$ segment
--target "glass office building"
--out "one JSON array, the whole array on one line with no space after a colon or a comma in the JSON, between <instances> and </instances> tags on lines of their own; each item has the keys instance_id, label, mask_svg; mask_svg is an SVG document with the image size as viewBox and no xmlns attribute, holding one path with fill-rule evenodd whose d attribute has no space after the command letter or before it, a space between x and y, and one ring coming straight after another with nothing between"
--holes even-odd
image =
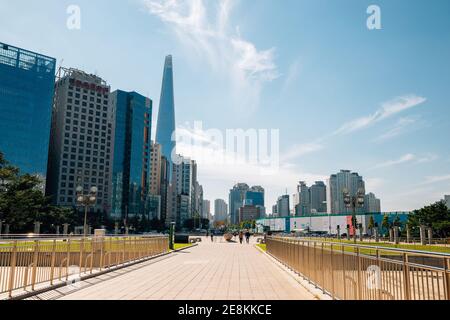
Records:
<instances>
[{"instance_id":1,"label":"glass office building","mask_svg":"<svg viewBox=\"0 0 450 320\"><path fill-rule=\"evenodd\" d=\"M172 154L176 154L175 147L176 149L176 143L172 140L172 136L175 131L175 110L174 95L173 72L172 56L168 55L165 60L162 86L159 110L156 137L156 142L162 146L162 155L172 163Z\"/></svg>"},{"instance_id":2,"label":"glass office building","mask_svg":"<svg viewBox=\"0 0 450 320\"><path fill-rule=\"evenodd\" d=\"M0 149L5 155L6 159L19 168L25 173L46 175L52 110L52 102L54 91L56 59L5 44L0 42Z\"/></svg>"},{"instance_id":3,"label":"glass office building","mask_svg":"<svg viewBox=\"0 0 450 320\"><path fill-rule=\"evenodd\" d=\"M135 92L126 92L118 90L111 94L111 103L115 111L115 129L113 166L112 183L112 216L117 219L121 218L130 217L137 215L141 216L149 213L146 204L148 201L151 164L151 135L152 101L149 99Z\"/></svg>"}]
</instances>

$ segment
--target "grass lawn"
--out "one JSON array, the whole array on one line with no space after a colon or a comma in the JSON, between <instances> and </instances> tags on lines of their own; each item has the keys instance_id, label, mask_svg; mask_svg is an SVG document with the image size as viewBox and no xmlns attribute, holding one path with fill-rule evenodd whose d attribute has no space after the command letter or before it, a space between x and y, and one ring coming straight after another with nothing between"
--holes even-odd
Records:
<instances>
[{"instance_id":1,"label":"grass lawn","mask_svg":"<svg viewBox=\"0 0 450 320\"><path fill-rule=\"evenodd\" d=\"M264 251L267 251L267 247L266 244L257 244L256 246L260 248Z\"/></svg>"},{"instance_id":2,"label":"grass lawn","mask_svg":"<svg viewBox=\"0 0 450 320\"><path fill-rule=\"evenodd\" d=\"M193 245L191 244L174 244L174 249L177 250L185 248L190 247Z\"/></svg>"}]
</instances>

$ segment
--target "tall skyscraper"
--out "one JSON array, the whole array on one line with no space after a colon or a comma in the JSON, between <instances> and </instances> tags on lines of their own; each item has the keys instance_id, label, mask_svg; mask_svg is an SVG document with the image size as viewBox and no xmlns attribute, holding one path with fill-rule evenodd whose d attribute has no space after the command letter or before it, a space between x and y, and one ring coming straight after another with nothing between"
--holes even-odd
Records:
<instances>
[{"instance_id":1,"label":"tall skyscraper","mask_svg":"<svg viewBox=\"0 0 450 320\"><path fill-rule=\"evenodd\" d=\"M61 69L60 76L55 85L55 94L53 110L46 192L53 200L55 204L63 206L76 206L76 187L81 186L86 194L94 186L98 188L97 203L93 210L100 210L110 214L111 208L111 186L114 110L109 101L110 95L110 88L104 80L97 76L74 69Z\"/></svg>"},{"instance_id":2,"label":"tall skyscraper","mask_svg":"<svg viewBox=\"0 0 450 320\"><path fill-rule=\"evenodd\" d=\"M217 222L227 222L228 220L228 206L224 199L217 199L215 200L214 215L214 221Z\"/></svg>"},{"instance_id":3,"label":"tall skyscraper","mask_svg":"<svg viewBox=\"0 0 450 320\"><path fill-rule=\"evenodd\" d=\"M351 213L351 209L347 208L344 203L343 192L345 188L349 191L351 196L356 196L359 188L365 189L365 184L363 180L363 177L358 175L358 173L353 173L348 170L342 170L338 173L330 176L330 182L330 186L329 184L331 199L328 200L331 201L331 213L336 214ZM356 212L363 213L364 208L358 208Z\"/></svg>"},{"instance_id":4,"label":"tall skyscraper","mask_svg":"<svg viewBox=\"0 0 450 320\"><path fill-rule=\"evenodd\" d=\"M315 184L310 187L310 194L311 212L314 213L326 213L327 211L327 190L325 183L322 181L316 181Z\"/></svg>"},{"instance_id":5,"label":"tall skyscraper","mask_svg":"<svg viewBox=\"0 0 450 320\"><path fill-rule=\"evenodd\" d=\"M246 194L249 189L250 189L248 185L244 183L238 183L230 190L229 197L230 220L230 223L234 225L239 223L239 209L243 206Z\"/></svg>"},{"instance_id":6,"label":"tall skyscraper","mask_svg":"<svg viewBox=\"0 0 450 320\"><path fill-rule=\"evenodd\" d=\"M450 195L445 195L444 200L446 203L448 208L450 209Z\"/></svg>"},{"instance_id":7,"label":"tall skyscraper","mask_svg":"<svg viewBox=\"0 0 450 320\"><path fill-rule=\"evenodd\" d=\"M289 195L284 195L278 198L276 212L277 210L277 217L290 217L290 199Z\"/></svg>"},{"instance_id":8,"label":"tall skyscraper","mask_svg":"<svg viewBox=\"0 0 450 320\"><path fill-rule=\"evenodd\" d=\"M163 78L160 101L156 138L156 142L162 146L162 155L172 163L172 154L176 154L175 147L176 149L176 144L172 137L176 129L175 124L175 103L174 94L173 71L173 67L172 56L166 56L163 74Z\"/></svg>"},{"instance_id":9,"label":"tall skyscraper","mask_svg":"<svg viewBox=\"0 0 450 320\"><path fill-rule=\"evenodd\" d=\"M381 213L381 203L380 199L376 198L375 194L371 193L370 193L366 195L365 194L365 198L364 209L365 213Z\"/></svg>"},{"instance_id":10,"label":"tall skyscraper","mask_svg":"<svg viewBox=\"0 0 450 320\"><path fill-rule=\"evenodd\" d=\"M126 92L118 90L110 95L111 108L115 111L114 138L114 149L112 183L112 217L118 220L138 215L139 216L148 215L147 204L147 198L149 194L149 188L151 165L151 148L152 104L151 100L135 92Z\"/></svg>"},{"instance_id":11,"label":"tall skyscraper","mask_svg":"<svg viewBox=\"0 0 450 320\"><path fill-rule=\"evenodd\" d=\"M6 159L26 173L45 176L47 172L48 152L52 112L52 103L54 91L56 59L5 44L0 42L0 149L4 154Z\"/></svg>"}]
</instances>

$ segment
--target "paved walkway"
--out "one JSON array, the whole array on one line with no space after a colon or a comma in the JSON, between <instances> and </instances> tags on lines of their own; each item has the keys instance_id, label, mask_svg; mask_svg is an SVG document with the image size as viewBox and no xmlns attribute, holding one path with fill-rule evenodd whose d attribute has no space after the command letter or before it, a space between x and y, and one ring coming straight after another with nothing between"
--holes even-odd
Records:
<instances>
[{"instance_id":1,"label":"paved walkway","mask_svg":"<svg viewBox=\"0 0 450 320\"><path fill-rule=\"evenodd\" d=\"M216 299L225 300L275 300L279 299L288 300L310 300L315 297L268 257L255 248L254 244L248 245L221 243L212 243L208 241L197 246L156 261L145 263L126 272L122 271L115 275L105 276L103 280L99 279L95 280L86 286L86 283L80 285L83 289L72 291L59 291L59 295L49 294L46 298L57 298L69 300L212 300Z\"/></svg>"}]
</instances>

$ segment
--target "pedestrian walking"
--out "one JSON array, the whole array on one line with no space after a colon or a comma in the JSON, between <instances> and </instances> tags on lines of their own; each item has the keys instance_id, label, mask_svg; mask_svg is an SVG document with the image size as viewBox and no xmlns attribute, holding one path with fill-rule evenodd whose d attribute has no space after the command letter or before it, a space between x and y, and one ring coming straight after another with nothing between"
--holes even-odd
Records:
<instances>
[{"instance_id":1,"label":"pedestrian walking","mask_svg":"<svg viewBox=\"0 0 450 320\"><path fill-rule=\"evenodd\" d=\"M251 235L248 229L245 234L246 242L248 244L250 243L250 239Z\"/></svg>"},{"instance_id":2,"label":"pedestrian walking","mask_svg":"<svg viewBox=\"0 0 450 320\"><path fill-rule=\"evenodd\" d=\"M240 230L239 237L240 244L243 244L244 233L241 231Z\"/></svg>"}]
</instances>

